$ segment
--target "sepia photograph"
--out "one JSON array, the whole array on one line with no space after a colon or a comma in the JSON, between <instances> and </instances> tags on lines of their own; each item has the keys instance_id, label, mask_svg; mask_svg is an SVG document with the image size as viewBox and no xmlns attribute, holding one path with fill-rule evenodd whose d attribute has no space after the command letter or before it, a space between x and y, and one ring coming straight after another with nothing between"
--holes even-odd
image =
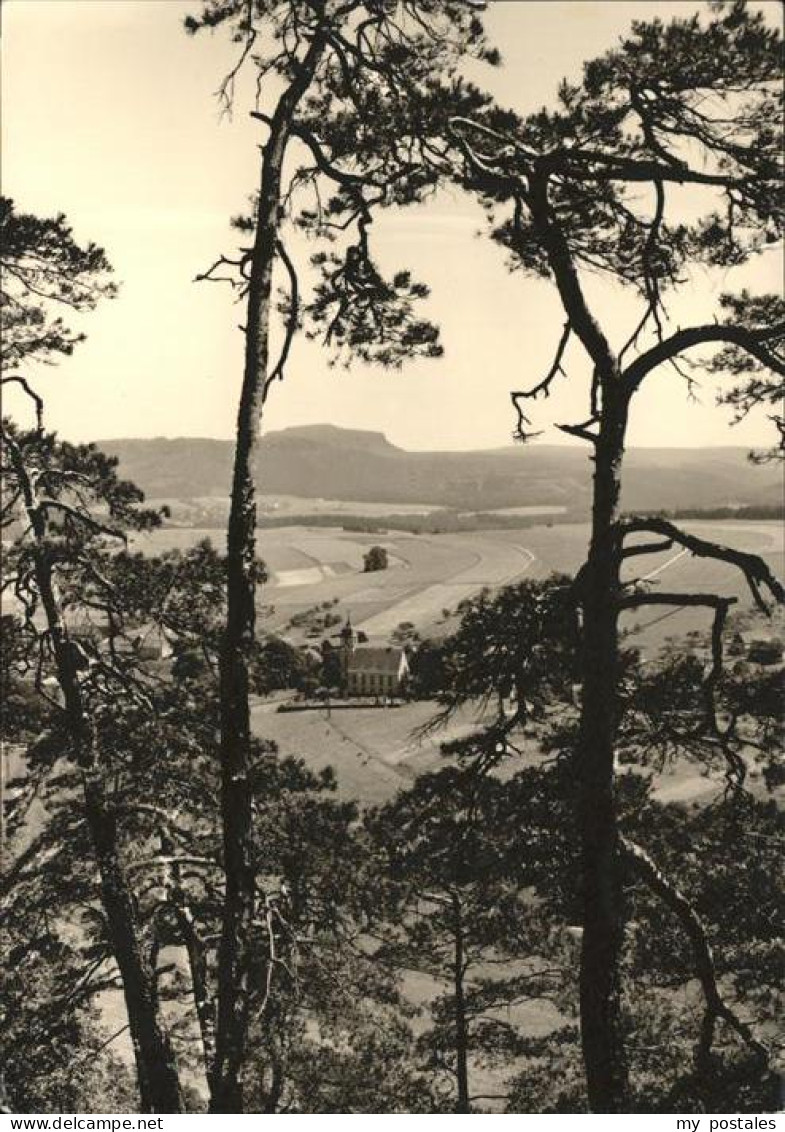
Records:
<instances>
[{"instance_id":1,"label":"sepia photograph","mask_svg":"<svg viewBox=\"0 0 785 1132\"><path fill-rule=\"evenodd\" d=\"M169 1129L176 1118L269 1115L552 1117L562 1123L656 1115L667 1132L774 1129L784 1105L785 512L784 63L782 0L0 0L2 80L0 246L2 572L0 576L0 1129Z\"/></svg>"}]
</instances>

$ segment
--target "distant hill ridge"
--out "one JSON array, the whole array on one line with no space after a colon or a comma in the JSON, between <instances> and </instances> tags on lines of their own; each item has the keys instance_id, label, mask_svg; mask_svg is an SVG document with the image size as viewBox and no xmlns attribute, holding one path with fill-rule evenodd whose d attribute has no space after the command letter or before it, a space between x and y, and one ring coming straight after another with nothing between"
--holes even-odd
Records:
<instances>
[{"instance_id":1,"label":"distant hill ridge","mask_svg":"<svg viewBox=\"0 0 785 1132\"><path fill-rule=\"evenodd\" d=\"M488 450L452 451L407 451L392 444L383 433L348 429L326 424L289 428L268 434L262 442L256 471L260 493L396 504L430 504L463 510L489 510L508 507L551 505L584 512L589 505L592 467L585 446L518 445ZM630 509L778 504L782 494L779 468L750 464L745 447L631 449L627 454L623 506ZM233 451L232 441L201 438L100 440L99 447L119 458L121 474L139 484L149 498L193 499L200 497L225 498L229 492Z\"/></svg>"}]
</instances>

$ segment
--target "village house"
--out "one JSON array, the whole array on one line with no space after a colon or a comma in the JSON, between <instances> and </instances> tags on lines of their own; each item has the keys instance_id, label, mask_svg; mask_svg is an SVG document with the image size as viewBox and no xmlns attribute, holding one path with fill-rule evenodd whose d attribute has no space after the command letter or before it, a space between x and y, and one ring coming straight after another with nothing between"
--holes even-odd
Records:
<instances>
[{"instance_id":1,"label":"village house","mask_svg":"<svg viewBox=\"0 0 785 1132\"><path fill-rule=\"evenodd\" d=\"M346 624L341 631L340 661L343 693L347 695L382 698L393 698L402 694L409 676L409 665L404 649L393 646L357 645L357 636L348 618Z\"/></svg>"},{"instance_id":2,"label":"village house","mask_svg":"<svg viewBox=\"0 0 785 1132\"><path fill-rule=\"evenodd\" d=\"M157 661L171 658L173 649L167 635L161 627L150 622L124 626L123 631L116 634L113 643L113 649L116 654L135 658L141 661ZM64 621L70 638L77 643L91 646L100 652L109 652L110 626L106 615L97 611L80 610L66 610Z\"/></svg>"}]
</instances>

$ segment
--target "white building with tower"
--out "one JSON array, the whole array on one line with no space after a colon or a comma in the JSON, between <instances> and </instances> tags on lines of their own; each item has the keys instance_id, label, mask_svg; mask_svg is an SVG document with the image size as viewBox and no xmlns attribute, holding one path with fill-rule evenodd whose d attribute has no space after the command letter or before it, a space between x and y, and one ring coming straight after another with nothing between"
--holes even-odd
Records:
<instances>
[{"instance_id":1,"label":"white building with tower","mask_svg":"<svg viewBox=\"0 0 785 1132\"><path fill-rule=\"evenodd\" d=\"M342 689L345 695L393 698L402 694L409 676L409 666L405 649L395 646L358 645L356 632L351 624L349 617L341 632L340 659L342 682Z\"/></svg>"}]
</instances>

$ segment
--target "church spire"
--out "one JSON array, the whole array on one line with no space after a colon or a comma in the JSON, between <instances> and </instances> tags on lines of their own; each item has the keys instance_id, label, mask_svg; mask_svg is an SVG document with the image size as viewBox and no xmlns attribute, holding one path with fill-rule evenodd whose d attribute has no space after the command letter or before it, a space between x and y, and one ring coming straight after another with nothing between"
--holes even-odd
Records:
<instances>
[{"instance_id":1,"label":"church spire","mask_svg":"<svg viewBox=\"0 0 785 1132\"><path fill-rule=\"evenodd\" d=\"M349 673L350 661L355 649L356 637L354 630L351 624L350 614L348 615L346 622L340 633L341 642L340 655L340 662L343 694L346 695L348 691L349 681Z\"/></svg>"},{"instance_id":2,"label":"church spire","mask_svg":"<svg viewBox=\"0 0 785 1132\"><path fill-rule=\"evenodd\" d=\"M341 631L340 636L344 646L351 649L356 642L356 635L351 622L351 618L349 613L345 624Z\"/></svg>"}]
</instances>

